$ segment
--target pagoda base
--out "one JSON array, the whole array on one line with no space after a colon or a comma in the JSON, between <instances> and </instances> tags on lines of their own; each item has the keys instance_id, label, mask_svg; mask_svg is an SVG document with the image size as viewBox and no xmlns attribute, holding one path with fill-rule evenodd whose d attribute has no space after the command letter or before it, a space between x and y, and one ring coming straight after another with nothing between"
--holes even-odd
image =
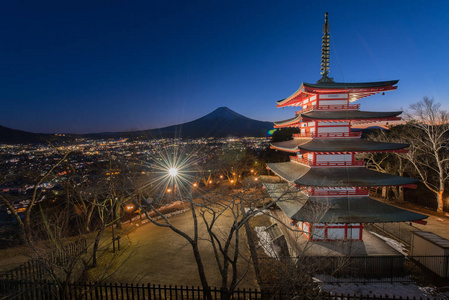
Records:
<instances>
[{"instance_id":1,"label":"pagoda base","mask_svg":"<svg viewBox=\"0 0 449 300\"><path fill-rule=\"evenodd\" d=\"M354 224L327 224L319 223L297 222L292 222L292 224L296 224L298 228L309 241L363 241L363 230L364 226L360 223Z\"/></svg>"},{"instance_id":2,"label":"pagoda base","mask_svg":"<svg viewBox=\"0 0 449 300\"><path fill-rule=\"evenodd\" d=\"M366 229L363 229L363 240L329 241L311 241L299 230L296 229L297 225L288 226L291 220L280 210L275 209L270 211L270 214L274 216L277 221L278 219L279 228L286 239L290 256L293 257L304 256L401 256L403 255L391 247L384 241Z\"/></svg>"}]
</instances>

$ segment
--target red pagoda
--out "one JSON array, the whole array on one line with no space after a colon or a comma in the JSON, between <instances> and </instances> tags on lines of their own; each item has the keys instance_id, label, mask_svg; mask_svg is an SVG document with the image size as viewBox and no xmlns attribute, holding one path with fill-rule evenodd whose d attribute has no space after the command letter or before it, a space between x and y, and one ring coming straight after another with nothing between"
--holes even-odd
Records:
<instances>
[{"instance_id":1,"label":"red pagoda","mask_svg":"<svg viewBox=\"0 0 449 300\"><path fill-rule=\"evenodd\" d=\"M359 153L390 152L405 152L408 144L382 143L361 139L360 133L350 131L353 125L376 122L400 120L401 111L381 112L361 111L359 105L352 102L366 97L396 89L398 80L361 83L338 83L329 78L329 28L327 12L323 29L321 72L322 77L316 84L302 83L299 89L288 98L278 101L277 107L293 106L301 108L293 118L275 123L275 128L295 127L300 128L300 133L294 135L292 140L271 144L271 148L292 153L289 162L267 164L268 168L282 179L276 182L267 181L263 184L273 199L281 198L277 205L291 219L293 225L298 226L309 240L362 240L363 224L372 223L413 221L422 220L427 216L394 207L377 201L369 197L369 187L404 186L415 184L417 180L373 171L365 168L363 160L357 160L355 155ZM294 192L289 188L296 187Z\"/></svg>"}]
</instances>

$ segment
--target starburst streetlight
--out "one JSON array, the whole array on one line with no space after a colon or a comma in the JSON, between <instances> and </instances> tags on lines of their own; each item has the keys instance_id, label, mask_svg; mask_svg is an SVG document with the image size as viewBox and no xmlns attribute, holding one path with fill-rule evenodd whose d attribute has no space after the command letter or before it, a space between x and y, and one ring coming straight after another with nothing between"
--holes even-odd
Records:
<instances>
[{"instance_id":1,"label":"starburst streetlight","mask_svg":"<svg viewBox=\"0 0 449 300\"><path fill-rule=\"evenodd\" d=\"M197 163L197 159L196 152L186 152L180 147L171 147L171 149L167 149L163 148L150 158L148 165L152 170L151 174L154 176L148 184L159 190L161 193L162 198L163 194L170 193L173 197L189 193L192 186L196 179L194 175L195 173L194 168Z\"/></svg>"},{"instance_id":2,"label":"starburst streetlight","mask_svg":"<svg viewBox=\"0 0 449 300\"><path fill-rule=\"evenodd\" d=\"M176 168L170 168L168 171L169 176L174 177L178 175L178 169Z\"/></svg>"}]
</instances>

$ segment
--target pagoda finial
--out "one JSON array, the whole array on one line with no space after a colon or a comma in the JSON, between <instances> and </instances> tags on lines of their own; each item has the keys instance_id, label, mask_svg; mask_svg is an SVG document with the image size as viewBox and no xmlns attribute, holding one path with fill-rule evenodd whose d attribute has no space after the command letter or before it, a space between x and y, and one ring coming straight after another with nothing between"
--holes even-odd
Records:
<instances>
[{"instance_id":1,"label":"pagoda finial","mask_svg":"<svg viewBox=\"0 0 449 300\"><path fill-rule=\"evenodd\" d=\"M326 12L325 15L325 22L323 26L323 30L322 45L321 66L321 72L322 78L316 83L333 82L333 78L328 78L329 70L329 61L330 53L329 55L330 34L329 36L330 31L330 27L328 21L328 12Z\"/></svg>"}]
</instances>

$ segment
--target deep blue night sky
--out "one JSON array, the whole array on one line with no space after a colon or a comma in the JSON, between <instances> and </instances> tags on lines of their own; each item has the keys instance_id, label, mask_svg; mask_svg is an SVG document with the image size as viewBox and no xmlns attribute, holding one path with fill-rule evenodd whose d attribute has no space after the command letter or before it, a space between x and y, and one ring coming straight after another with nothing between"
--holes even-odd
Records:
<instances>
[{"instance_id":1,"label":"deep blue night sky","mask_svg":"<svg viewBox=\"0 0 449 300\"><path fill-rule=\"evenodd\" d=\"M331 75L336 81L357 82L400 79L398 90L359 101L363 110L397 110L430 95L449 108L448 42L449 1L214 1L28 1L8 0L2 2L0 13L0 125L28 131L54 133L66 132L79 133L155 128L189 121L205 115L220 106L226 106L248 117L260 120L275 121L293 117L295 108L276 109L276 101L290 95L304 82L314 83L319 79L323 15L328 10L331 29Z\"/></svg>"}]
</instances>

